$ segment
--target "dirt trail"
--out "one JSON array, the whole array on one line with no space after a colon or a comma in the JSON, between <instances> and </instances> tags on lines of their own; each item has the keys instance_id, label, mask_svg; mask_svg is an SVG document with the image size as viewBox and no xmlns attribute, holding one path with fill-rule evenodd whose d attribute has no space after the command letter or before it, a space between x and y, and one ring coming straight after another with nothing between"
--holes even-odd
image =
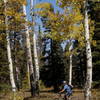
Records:
<instances>
[{"instance_id":1,"label":"dirt trail","mask_svg":"<svg viewBox=\"0 0 100 100\"><path fill-rule=\"evenodd\" d=\"M45 91L43 91L41 92L39 97L31 98L31 97L30 93L26 92L28 93L25 92L25 95L24 100L58 100L55 98L58 98L60 96L56 93ZM83 93L73 93L73 96L71 96L72 100L84 100L84 96Z\"/></svg>"},{"instance_id":2,"label":"dirt trail","mask_svg":"<svg viewBox=\"0 0 100 100\"><path fill-rule=\"evenodd\" d=\"M40 92L40 96L33 98L31 97L31 94L30 91L26 90L26 91L21 91L17 93L16 97L17 99L15 99L15 100L55 100L55 98L58 98L58 94L57 93L54 93L46 90L46 91L45 90ZM79 91L77 92L75 91L73 92L73 96L70 97L72 98L71 100L84 100L84 93L82 91ZM12 94L11 93L7 93L6 95L3 95L0 97L0 100L14 100L12 99ZM95 95L94 98L91 99L91 100L100 100L99 96L98 98L95 98ZM56 100L57 100L57 99Z\"/></svg>"}]
</instances>

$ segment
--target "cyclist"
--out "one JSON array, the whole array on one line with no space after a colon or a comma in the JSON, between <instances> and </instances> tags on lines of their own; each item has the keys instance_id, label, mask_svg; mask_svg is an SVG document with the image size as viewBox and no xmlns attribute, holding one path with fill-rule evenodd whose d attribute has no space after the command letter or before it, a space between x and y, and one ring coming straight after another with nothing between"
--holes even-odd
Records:
<instances>
[{"instance_id":1,"label":"cyclist","mask_svg":"<svg viewBox=\"0 0 100 100\"><path fill-rule=\"evenodd\" d=\"M72 94L72 90L70 86L65 82L67 81L63 81L63 87L64 85L63 89L58 93L63 93L64 91L64 100L69 100L69 98Z\"/></svg>"}]
</instances>

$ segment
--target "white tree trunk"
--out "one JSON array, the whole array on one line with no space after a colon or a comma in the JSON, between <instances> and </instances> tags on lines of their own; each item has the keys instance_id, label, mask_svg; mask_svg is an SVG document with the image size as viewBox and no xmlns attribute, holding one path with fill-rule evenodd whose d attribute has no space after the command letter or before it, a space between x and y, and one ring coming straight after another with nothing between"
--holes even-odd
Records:
<instances>
[{"instance_id":1,"label":"white tree trunk","mask_svg":"<svg viewBox=\"0 0 100 100\"><path fill-rule=\"evenodd\" d=\"M36 33L34 33L33 41L34 45L34 54L35 66L36 77L36 81L39 81L39 67L38 56L37 51L36 38Z\"/></svg>"},{"instance_id":2,"label":"white tree trunk","mask_svg":"<svg viewBox=\"0 0 100 100\"><path fill-rule=\"evenodd\" d=\"M72 82L72 53L70 56L70 61L69 74L69 83L71 86Z\"/></svg>"},{"instance_id":3,"label":"white tree trunk","mask_svg":"<svg viewBox=\"0 0 100 100\"><path fill-rule=\"evenodd\" d=\"M8 60L10 73L10 80L12 87L12 91L15 92L16 92L16 87L14 77L13 69L13 65L11 55L10 41L9 35L8 24L8 17L9 16L5 15L5 21L6 29L6 33L7 37L6 35L7 43L7 50ZM7 10L7 6L6 3L7 5L7 0L4 0L5 6L5 13Z\"/></svg>"},{"instance_id":4,"label":"white tree trunk","mask_svg":"<svg viewBox=\"0 0 100 100\"><path fill-rule=\"evenodd\" d=\"M84 19L85 23L84 21L85 27L85 32L86 46L86 50L87 64L87 71L86 78L85 91L85 100L90 100L91 95L91 91L92 79L92 58L91 47L90 42L89 38L90 40L89 31L89 26L88 17L87 4L87 0L86 0L84 4L85 10L85 21Z\"/></svg>"},{"instance_id":5,"label":"white tree trunk","mask_svg":"<svg viewBox=\"0 0 100 100\"><path fill-rule=\"evenodd\" d=\"M73 68L72 63L72 59L73 55L71 53L70 55L70 59L69 72L69 84L72 85L72 66ZM70 53L73 49L73 45L74 47L73 41L71 39L70 44L71 44L69 48Z\"/></svg>"},{"instance_id":6,"label":"white tree trunk","mask_svg":"<svg viewBox=\"0 0 100 100\"><path fill-rule=\"evenodd\" d=\"M10 79L12 87L12 91L15 92L16 91L16 87L13 73L13 66L12 62L11 53L10 42L9 35L8 31L6 31L7 37L7 52L9 65L10 75Z\"/></svg>"},{"instance_id":7,"label":"white tree trunk","mask_svg":"<svg viewBox=\"0 0 100 100\"><path fill-rule=\"evenodd\" d=\"M37 49L37 45L36 32L34 27L32 27L33 35L34 33L33 38L33 45L34 57L35 69L34 67L35 71L35 76L34 74L35 78L35 83L36 89L35 93L39 95L39 67L38 56ZM33 0L31 0L30 4L31 2L30 7L31 5L31 13L32 22L33 24L33 20L35 24L34 18L35 20L35 16L33 10L35 3L36 5L36 0L34 0L34 6L33 4Z\"/></svg>"},{"instance_id":8,"label":"white tree trunk","mask_svg":"<svg viewBox=\"0 0 100 100\"><path fill-rule=\"evenodd\" d=\"M36 81L39 81L39 64L37 50L37 45L36 32L34 28L33 33L34 31L33 40L33 46L34 44L33 49L34 49L33 52L34 50L34 54L35 68L35 77ZM32 23L34 21L33 10L34 6L33 5L33 0L31 0L31 5L30 3L31 9ZM36 2L35 0L34 2Z\"/></svg>"},{"instance_id":9,"label":"white tree trunk","mask_svg":"<svg viewBox=\"0 0 100 100\"><path fill-rule=\"evenodd\" d=\"M17 87L18 91L19 90L21 85L20 82L19 74L20 74L19 68L20 67L16 66L16 75Z\"/></svg>"},{"instance_id":10,"label":"white tree trunk","mask_svg":"<svg viewBox=\"0 0 100 100\"><path fill-rule=\"evenodd\" d=\"M28 82L29 88L31 87L30 84L30 73L28 61L27 62L27 72L28 76L27 74L28 78Z\"/></svg>"},{"instance_id":11,"label":"white tree trunk","mask_svg":"<svg viewBox=\"0 0 100 100\"><path fill-rule=\"evenodd\" d=\"M31 48L30 39L28 26L25 24L26 34L26 40L27 54L27 59L30 70L30 73L33 74L33 77L34 77L34 74L32 73L34 73L33 69L34 71L33 66L32 59ZM23 5L23 12L26 17L26 7L27 6ZM26 22L27 20L27 18L25 17Z\"/></svg>"},{"instance_id":12,"label":"white tree trunk","mask_svg":"<svg viewBox=\"0 0 100 100\"><path fill-rule=\"evenodd\" d=\"M19 81L19 69L20 68L16 67L16 80Z\"/></svg>"}]
</instances>

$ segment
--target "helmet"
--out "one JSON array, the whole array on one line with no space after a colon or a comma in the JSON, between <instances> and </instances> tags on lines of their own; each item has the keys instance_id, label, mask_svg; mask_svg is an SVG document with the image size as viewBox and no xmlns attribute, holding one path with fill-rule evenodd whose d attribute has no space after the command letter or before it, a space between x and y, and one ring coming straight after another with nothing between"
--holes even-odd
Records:
<instances>
[{"instance_id":1,"label":"helmet","mask_svg":"<svg viewBox=\"0 0 100 100\"><path fill-rule=\"evenodd\" d=\"M66 84L66 81L63 81L63 84Z\"/></svg>"}]
</instances>

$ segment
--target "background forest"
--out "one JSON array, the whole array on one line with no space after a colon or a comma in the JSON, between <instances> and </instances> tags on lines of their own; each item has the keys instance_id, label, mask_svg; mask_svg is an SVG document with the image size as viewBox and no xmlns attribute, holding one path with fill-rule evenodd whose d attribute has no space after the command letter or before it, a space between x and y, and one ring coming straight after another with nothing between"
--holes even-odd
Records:
<instances>
[{"instance_id":1,"label":"background forest","mask_svg":"<svg viewBox=\"0 0 100 100\"><path fill-rule=\"evenodd\" d=\"M100 1L98 0L51 0L50 2L42 0L39 1L35 0L0 0L0 98L3 100L7 100L1 97L8 94L9 96L8 92L18 93L27 90L32 90L33 82L36 89L35 94L38 94L39 90L41 95L41 90L52 90L52 92L58 92L61 88L63 80L66 80L68 83L73 85L75 90L77 89L80 90L85 91L85 99L81 100L90 100L91 93L91 89L95 90L96 93L100 88L100 5ZM16 100L32 100L30 99L22 99L24 96L21 98L17 98ZM39 98L42 100L51 100L50 98L44 99ZM54 4L53 3L53 1L57 2ZM9 100L14 100L10 98Z\"/></svg>"}]
</instances>

